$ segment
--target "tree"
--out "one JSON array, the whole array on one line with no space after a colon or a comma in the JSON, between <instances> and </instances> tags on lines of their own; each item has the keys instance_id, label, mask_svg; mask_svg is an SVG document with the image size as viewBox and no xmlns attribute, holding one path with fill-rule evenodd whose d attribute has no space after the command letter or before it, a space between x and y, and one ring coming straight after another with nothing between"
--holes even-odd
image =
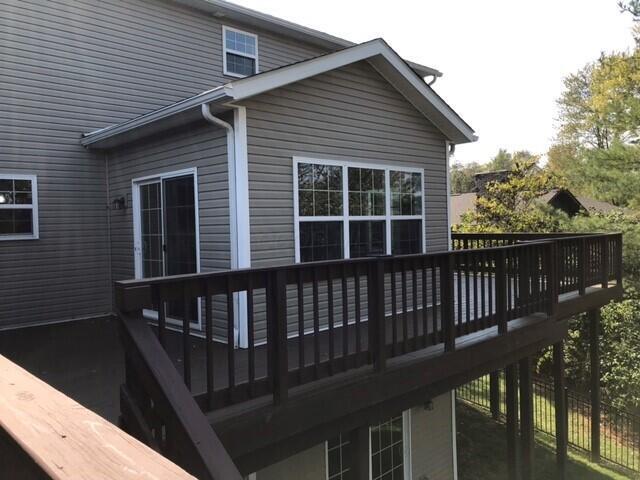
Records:
<instances>
[{"instance_id":1,"label":"tree","mask_svg":"<svg viewBox=\"0 0 640 480\"><path fill-rule=\"evenodd\" d=\"M452 163L450 170L450 183L451 193L455 194L466 193L473 191L474 183L474 176L483 170L484 167L475 162L465 165L458 163Z\"/></svg>"},{"instance_id":2,"label":"tree","mask_svg":"<svg viewBox=\"0 0 640 480\"><path fill-rule=\"evenodd\" d=\"M537 231L557 231L560 227L561 223L564 218L562 213L540 202L539 198L553 189L561 186L561 181L546 169L540 169L537 165L537 158L516 161L503 182L489 182L486 186L486 193L477 197L475 210L463 215L461 224L457 227L460 231L477 232L514 232Z\"/></svg>"},{"instance_id":3,"label":"tree","mask_svg":"<svg viewBox=\"0 0 640 480\"><path fill-rule=\"evenodd\" d=\"M525 150L521 151L517 151L512 154L505 149L499 149L498 153L488 162L484 164L473 162L465 165L457 163L453 163L450 168L450 172L451 194L458 194L472 192L475 185L475 175L479 173L506 170L511 170L515 162L533 160L537 161L537 157Z\"/></svg>"}]
</instances>

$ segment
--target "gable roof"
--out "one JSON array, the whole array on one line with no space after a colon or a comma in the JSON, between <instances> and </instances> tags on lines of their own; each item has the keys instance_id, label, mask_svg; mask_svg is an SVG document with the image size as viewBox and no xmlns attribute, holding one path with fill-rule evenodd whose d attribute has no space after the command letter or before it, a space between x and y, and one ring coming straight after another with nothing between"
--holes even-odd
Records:
<instances>
[{"instance_id":1,"label":"gable roof","mask_svg":"<svg viewBox=\"0 0 640 480\"><path fill-rule=\"evenodd\" d=\"M284 34L291 38L332 50L336 50L355 46L356 43L313 29L242 6L223 0L173 0L173 1L210 14L218 18L236 21L243 24L279 34ZM428 76L441 77L443 73L433 68L408 61L409 66L422 76Z\"/></svg>"},{"instance_id":2,"label":"gable roof","mask_svg":"<svg viewBox=\"0 0 640 480\"><path fill-rule=\"evenodd\" d=\"M376 39L359 45L237 80L117 125L104 128L84 135L80 142L84 147L99 148L110 148L163 130L199 118L201 104L210 104L212 112L218 113L229 109L228 102L244 100L268 91L361 61L367 61L419 111L427 118L453 143L462 143L471 142L477 139L472 128L428 85L407 64L383 39Z\"/></svg>"}]
</instances>

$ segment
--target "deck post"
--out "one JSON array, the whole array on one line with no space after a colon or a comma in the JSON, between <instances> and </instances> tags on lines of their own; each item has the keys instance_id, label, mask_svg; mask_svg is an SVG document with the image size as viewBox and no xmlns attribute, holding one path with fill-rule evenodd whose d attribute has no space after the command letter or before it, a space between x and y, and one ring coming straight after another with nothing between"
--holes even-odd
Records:
<instances>
[{"instance_id":1,"label":"deck post","mask_svg":"<svg viewBox=\"0 0 640 480\"><path fill-rule=\"evenodd\" d=\"M351 474L349 478L356 480L370 480L370 475L369 471L370 465L370 441L369 436L370 434L368 426L363 426L352 431L349 437L350 442Z\"/></svg>"},{"instance_id":2,"label":"deck post","mask_svg":"<svg viewBox=\"0 0 640 480\"><path fill-rule=\"evenodd\" d=\"M609 280L609 269L610 263L609 246L608 237L604 235L601 239L601 255L602 253L601 276L602 288L608 288Z\"/></svg>"},{"instance_id":3,"label":"deck post","mask_svg":"<svg viewBox=\"0 0 640 480\"><path fill-rule=\"evenodd\" d=\"M372 360L376 371L384 372L386 364L386 336L385 313L385 281L384 262L382 258L377 258L369 263L367 283L368 308L369 326L369 350L373 356Z\"/></svg>"},{"instance_id":4,"label":"deck post","mask_svg":"<svg viewBox=\"0 0 640 480\"><path fill-rule=\"evenodd\" d=\"M562 341L553 345L553 364L554 386L555 419L556 441L556 453L557 477L561 480L566 478L567 454L568 441L567 408L565 393L564 360L564 346Z\"/></svg>"},{"instance_id":5,"label":"deck post","mask_svg":"<svg viewBox=\"0 0 640 480\"><path fill-rule=\"evenodd\" d=\"M522 480L532 480L534 476L534 428L533 405L533 386L532 363L532 358L528 356L520 360L519 365L520 383L519 381L520 403L520 420L522 463Z\"/></svg>"},{"instance_id":6,"label":"deck post","mask_svg":"<svg viewBox=\"0 0 640 480\"><path fill-rule=\"evenodd\" d=\"M579 295L584 295L586 291L586 274L588 270L588 258L586 244L586 237L583 236L579 239L578 244L578 287Z\"/></svg>"},{"instance_id":7,"label":"deck post","mask_svg":"<svg viewBox=\"0 0 640 480\"><path fill-rule=\"evenodd\" d=\"M449 253L444 256L440 265L440 279L441 301L441 312L442 329L444 336L444 347L447 352L455 350L456 327L455 322L454 287L454 260L453 253Z\"/></svg>"},{"instance_id":8,"label":"deck post","mask_svg":"<svg viewBox=\"0 0 640 480\"><path fill-rule=\"evenodd\" d=\"M517 364L510 364L505 369L506 399L506 414L507 454L508 478L515 480L519 478L518 455L518 417Z\"/></svg>"},{"instance_id":9,"label":"deck post","mask_svg":"<svg viewBox=\"0 0 640 480\"><path fill-rule=\"evenodd\" d=\"M273 387L274 403L279 404L287 400L288 392L288 361L286 293L286 272L282 269L277 269L271 273L269 280L269 298L270 308L268 309L271 314L268 321L271 326L272 335L269 341L272 341L271 356L269 360L272 364L271 373L273 376L272 381Z\"/></svg>"},{"instance_id":10,"label":"deck post","mask_svg":"<svg viewBox=\"0 0 640 480\"><path fill-rule=\"evenodd\" d=\"M498 371L490 372L490 409L493 420L498 420L500 416L500 375Z\"/></svg>"},{"instance_id":11,"label":"deck post","mask_svg":"<svg viewBox=\"0 0 640 480\"><path fill-rule=\"evenodd\" d=\"M591 407L591 455L592 461L596 463L600 461L600 436L601 414L600 375L600 358L599 343L600 317L600 309L595 309L588 312L590 337L590 385Z\"/></svg>"},{"instance_id":12,"label":"deck post","mask_svg":"<svg viewBox=\"0 0 640 480\"><path fill-rule=\"evenodd\" d=\"M507 304L507 286L506 257L505 249L501 249L496 252L496 280L495 278L496 311L498 330L499 334L507 334Z\"/></svg>"}]
</instances>

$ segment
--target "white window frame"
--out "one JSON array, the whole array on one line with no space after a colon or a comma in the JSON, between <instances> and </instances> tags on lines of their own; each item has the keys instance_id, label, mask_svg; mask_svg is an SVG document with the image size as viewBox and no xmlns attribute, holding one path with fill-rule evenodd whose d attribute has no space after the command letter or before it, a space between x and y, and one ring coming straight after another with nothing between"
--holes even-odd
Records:
<instances>
[{"instance_id":1,"label":"white window frame","mask_svg":"<svg viewBox=\"0 0 640 480\"><path fill-rule=\"evenodd\" d=\"M404 480L408 480L412 479L412 468L411 461L412 463L411 426L411 409L402 412L403 440L403 472ZM368 478L372 480L373 476L372 463L371 426L369 429L369 473Z\"/></svg>"},{"instance_id":2,"label":"white window frame","mask_svg":"<svg viewBox=\"0 0 640 480\"><path fill-rule=\"evenodd\" d=\"M320 222L343 221L343 255L345 259L351 258L349 240L349 221L385 221L385 231L386 255L392 255L391 232L392 220L422 220L421 230L422 238L422 253L426 252L425 192L424 169L419 168L370 162L355 162L347 160L338 160L314 158L310 157L294 156L293 161L294 228L295 262L300 264L300 222ZM298 167L299 163L308 164L313 164L342 167L342 182L343 216L300 216L299 211L299 198ZM349 212L348 167L383 170L385 174L385 216L351 216ZM390 171L398 171L412 173L419 173L421 177L421 183L422 211L421 215L391 215L391 196Z\"/></svg>"},{"instance_id":3,"label":"white window frame","mask_svg":"<svg viewBox=\"0 0 640 480\"><path fill-rule=\"evenodd\" d=\"M141 204L140 195L140 187L147 184L159 182L162 186L162 180L183 176L192 175L194 184L194 205L196 248L196 274L201 272L199 212L198 172L196 167L167 172L135 178L131 180L132 188L133 226L134 240L134 278L139 279L143 278L142 252L141 231L141 215L140 208ZM197 325L197 329L202 329L202 311L200 299L198 299L197 306L197 322L190 322L194 325ZM158 312L154 310L144 309L143 313L146 318L156 321L158 320ZM168 317L166 322L177 326L182 324L182 322Z\"/></svg>"},{"instance_id":4,"label":"white window frame","mask_svg":"<svg viewBox=\"0 0 640 480\"><path fill-rule=\"evenodd\" d=\"M32 192L31 190L32 199L31 204L0 204L0 209L13 210L32 210L32 233L26 234L12 234L0 235L0 241L31 240L39 239L38 205L38 199L37 176L35 175L0 173L0 180L27 180L31 181Z\"/></svg>"},{"instance_id":5,"label":"white window frame","mask_svg":"<svg viewBox=\"0 0 640 480\"><path fill-rule=\"evenodd\" d=\"M227 53L229 53L247 58L253 59L255 63L255 74L259 73L259 43L257 34L252 33L229 26L223 25L222 30L223 52L223 75L238 78L244 78L248 76L228 71L227 64ZM255 41L255 55L252 55L245 52L241 52L227 47L226 36L227 31L231 31L252 37Z\"/></svg>"},{"instance_id":6,"label":"white window frame","mask_svg":"<svg viewBox=\"0 0 640 480\"><path fill-rule=\"evenodd\" d=\"M411 410L406 410L402 412L403 438L403 462L404 478L408 480L412 478L412 464L411 425L412 421ZM371 426L368 429L368 440L369 444L368 451L369 473L368 477L372 480L372 456L371 433ZM325 480L329 480L329 460L328 451L329 453L328 441L325 441Z\"/></svg>"}]
</instances>

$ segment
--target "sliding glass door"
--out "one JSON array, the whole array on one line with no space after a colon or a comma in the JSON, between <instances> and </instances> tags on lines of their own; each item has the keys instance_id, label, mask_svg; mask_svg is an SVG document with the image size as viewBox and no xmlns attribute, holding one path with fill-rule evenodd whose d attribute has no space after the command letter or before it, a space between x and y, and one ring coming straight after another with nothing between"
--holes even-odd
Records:
<instances>
[{"instance_id":1,"label":"sliding glass door","mask_svg":"<svg viewBox=\"0 0 640 480\"><path fill-rule=\"evenodd\" d=\"M151 179L147 179L134 183L137 188L135 211L137 225L135 238L136 268L136 278L143 278L194 273L198 272L198 242L195 173L187 174L171 174ZM171 302L166 305L169 318L180 320L184 317L184 305L180 302ZM190 318L193 323L199 323L199 313L195 300L190 307Z\"/></svg>"}]
</instances>

